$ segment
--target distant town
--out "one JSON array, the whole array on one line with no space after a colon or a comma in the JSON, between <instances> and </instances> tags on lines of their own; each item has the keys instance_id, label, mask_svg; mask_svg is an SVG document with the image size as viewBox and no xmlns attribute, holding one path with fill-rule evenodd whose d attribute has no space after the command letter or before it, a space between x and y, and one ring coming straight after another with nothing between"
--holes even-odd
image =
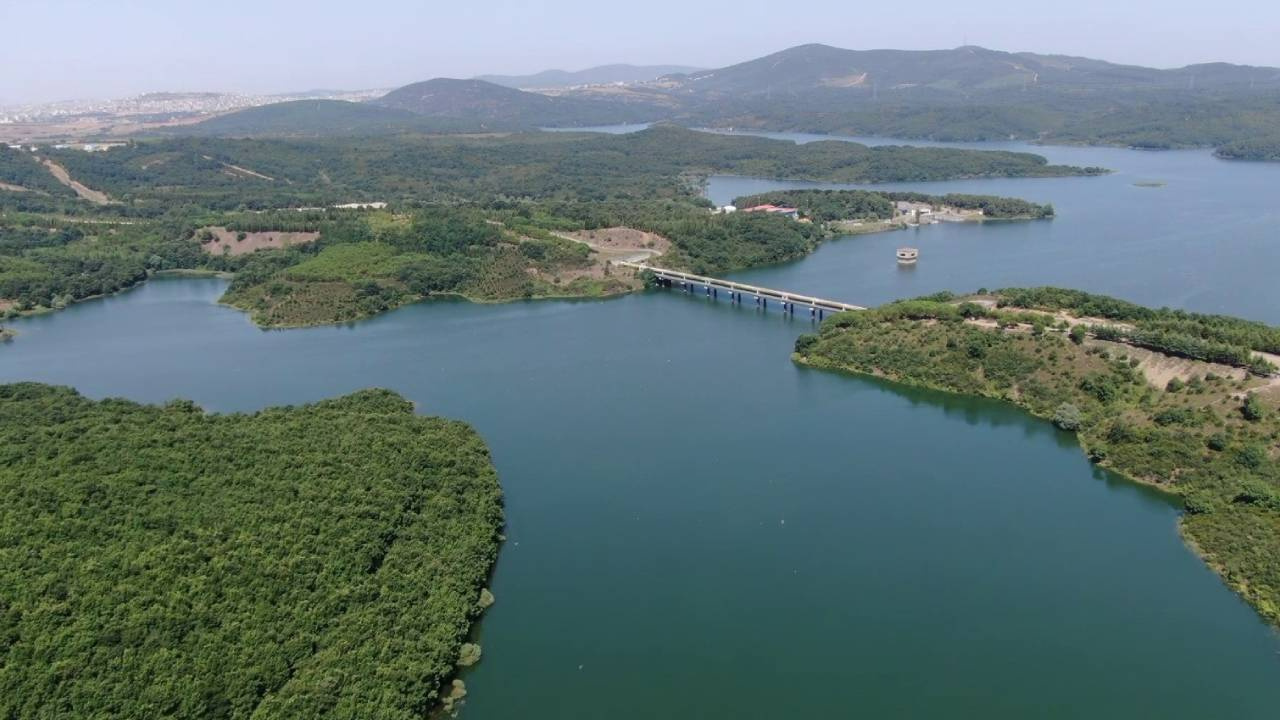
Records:
<instances>
[{"instance_id":1,"label":"distant town","mask_svg":"<svg viewBox=\"0 0 1280 720\"><path fill-rule=\"evenodd\" d=\"M213 92L158 92L117 99L72 100L38 104L0 106L0 140L11 144L18 143L85 140L94 138L115 137L166 126L192 124L214 116L247 108L294 100L321 99L361 102L385 95L386 89L355 90L327 90L263 95ZM89 142L83 147L87 150L107 149L105 144Z\"/></svg>"},{"instance_id":2,"label":"distant town","mask_svg":"<svg viewBox=\"0 0 1280 720\"><path fill-rule=\"evenodd\" d=\"M384 95L385 89L351 91L330 90L262 95L210 92L157 92L116 99L74 100L16 106L0 106L0 124L30 123L56 121L84 115L109 115L123 117L143 115L207 115L291 100L314 99L331 99L358 102Z\"/></svg>"}]
</instances>

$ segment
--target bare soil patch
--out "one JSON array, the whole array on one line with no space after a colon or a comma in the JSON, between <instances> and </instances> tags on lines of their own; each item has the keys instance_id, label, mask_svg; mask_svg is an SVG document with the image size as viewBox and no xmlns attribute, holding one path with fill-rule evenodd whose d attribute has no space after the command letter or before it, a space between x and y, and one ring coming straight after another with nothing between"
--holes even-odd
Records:
<instances>
[{"instance_id":1,"label":"bare soil patch","mask_svg":"<svg viewBox=\"0 0 1280 720\"><path fill-rule=\"evenodd\" d=\"M31 192L31 189L18 185L0 182L0 190L15 192Z\"/></svg>"},{"instance_id":2,"label":"bare soil patch","mask_svg":"<svg viewBox=\"0 0 1280 720\"><path fill-rule=\"evenodd\" d=\"M660 235L625 227L612 227L593 230L588 230L559 234L563 238L586 244L605 260L612 262L639 262L663 255L672 247L670 241Z\"/></svg>"},{"instance_id":3,"label":"bare soil patch","mask_svg":"<svg viewBox=\"0 0 1280 720\"><path fill-rule=\"evenodd\" d=\"M206 231L213 235L213 239L202 243L201 247L207 253L214 255L226 253L235 256L246 254L261 249L286 247L314 242L321 234L317 232L283 232L279 231L245 232L242 240L238 238L241 233L221 227L207 227L197 231L197 236Z\"/></svg>"},{"instance_id":4,"label":"bare soil patch","mask_svg":"<svg viewBox=\"0 0 1280 720\"><path fill-rule=\"evenodd\" d=\"M1245 380L1250 377L1246 370L1225 365L1175 357L1162 353L1117 342L1088 339L1085 344L1107 349L1113 356L1126 356L1139 362L1138 367L1152 386L1162 389L1174 378L1184 381L1188 381L1195 377L1203 378L1210 373L1235 380Z\"/></svg>"}]
</instances>

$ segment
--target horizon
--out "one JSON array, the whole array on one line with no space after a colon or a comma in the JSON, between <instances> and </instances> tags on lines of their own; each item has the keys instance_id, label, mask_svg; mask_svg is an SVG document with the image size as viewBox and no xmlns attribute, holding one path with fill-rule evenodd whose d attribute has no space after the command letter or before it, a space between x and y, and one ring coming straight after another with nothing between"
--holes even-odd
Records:
<instances>
[{"instance_id":1,"label":"horizon","mask_svg":"<svg viewBox=\"0 0 1280 720\"><path fill-rule=\"evenodd\" d=\"M1084 57L1122 64L1166 69L1213 62L1270 67L1280 66L1280 52L1270 40L1280 23L1280 8L1251 1L1216 5L1214 11L1144 2L1118 9L1100 0L1086 0L1070 8L1035 9L989 0L968 7L964 16L953 16L938 0L927 0L909 16L888 8L850 8L825 0L806 8L806 17L819 13L831 16L821 29L777 22L780 14L761 4L744 6L719 0L691 9L661 0L641 8L611 8L604 18L596 5L577 0L559 0L552 12L535 11L509 0L498 0L483 8L425 8L404 0L384 1L369 27L350 24L344 3L313 4L287 0L266 8L240 0L228 0L215 8L172 8L153 0L137 0L108 8L67 0L0 7L0 22L10 28L57 28L60 43L49 43L49 32L22 33L0 47L0 64L26 69L0 79L0 105L17 106L122 98L157 92L210 92L247 95L291 94L319 88L352 91L391 88L436 77L471 78L484 75L529 75L548 70L576 71L611 64L725 67L801 45L820 44L854 50L884 49L922 51L974 46L1005 52ZM393 14L401 18L393 32L383 34L379 18ZM458 26L485 30L484 40L454 30ZM678 8L683 22L674 28L664 11ZM555 41L566 32L578 42L566 44ZM1095 22L1072 25L1071 18L1093 18ZM1196 37L1196 46L1169 40ZM1245 14L1252 19L1247 28L1236 21ZM614 35L618 26L629 28L625 35ZM341 53L330 52L335 43L343 43Z\"/></svg>"}]
</instances>

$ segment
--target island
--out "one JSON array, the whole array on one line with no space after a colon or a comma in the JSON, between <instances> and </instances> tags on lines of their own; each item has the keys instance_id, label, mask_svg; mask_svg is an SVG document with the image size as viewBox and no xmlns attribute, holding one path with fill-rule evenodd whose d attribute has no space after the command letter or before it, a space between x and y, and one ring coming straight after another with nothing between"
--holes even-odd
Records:
<instances>
[{"instance_id":1,"label":"island","mask_svg":"<svg viewBox=\"0 0 1280 720\"><path fill-rule=\"evenodd\" d=\"M412 404L387 390L369 390L304 406L269 408L250 414L211 414L182 399L158 407L116 399L93 401L68 388L26 383L0 386L0 514L5 562L0 563L1 715L8 717L331 717L416 718L463 695L456 668L478 658L478 648L466 646L473 623L493 598L485 588L499 548L503 519L502 493L485 444L471 428L460 422L415 415Z\"/></svg>"},{"instance_id":2,"label":"island","mask_svg":"<svg viewBox=\"0 0 1280 720\"><path fill-rule=\"evenodd\" d=\"M1151 309L1107 297L1053 288L1003 290L956 297L948 293L832 316L814 333L800 336L792 358L804 366L871 376L918 387L1005 400L1076 434L1089 459L1128 478L1180 496L1186 508L1179 527L1190 546L1267 620L1280 625L1280 466L1276 438L1280 436L1280 328L1224 316Z\"/></svg>"}]
</instances>

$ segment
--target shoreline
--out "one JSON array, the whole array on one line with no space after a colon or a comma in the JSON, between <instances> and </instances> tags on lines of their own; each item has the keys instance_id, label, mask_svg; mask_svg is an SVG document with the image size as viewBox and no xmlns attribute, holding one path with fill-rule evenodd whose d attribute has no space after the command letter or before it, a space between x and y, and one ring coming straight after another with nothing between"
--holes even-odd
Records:
<instances>
[{"instance_id":1,"label":"shoreline","mask_svg":"<svg viewBox=\"0 0 1280 720\"><path fill-rule=\"evenodd\" d=\"M1185 547L1216 575L1222 583L1257 613L1260 619L1273 629L1280 630L1280 613L1262 598L1253 597L1249 583L1234 577L1223 563L1209 555L1189 533L1186 528L1187 512L1184 508L1177 513L1176 530ZM1052 420L1035 412L1015 400L991 395L962 393L930 384L901 380L885 374L870 373L828 362L819 361L794 352L791 360L798 366L866 379L876 379L906 388L924 389L962 397L970 397L997 401L1017 408L1032 417L1053 425ZM1185 499L1186 495L1165 484L1130 474L1109 464L1106 460L1098 461L1093 460L1088 442L1078 431L1069 431L1092 466L1104 469L1132 484L1155 490L1172 499Z\"/></svg>"}]
</instances>

